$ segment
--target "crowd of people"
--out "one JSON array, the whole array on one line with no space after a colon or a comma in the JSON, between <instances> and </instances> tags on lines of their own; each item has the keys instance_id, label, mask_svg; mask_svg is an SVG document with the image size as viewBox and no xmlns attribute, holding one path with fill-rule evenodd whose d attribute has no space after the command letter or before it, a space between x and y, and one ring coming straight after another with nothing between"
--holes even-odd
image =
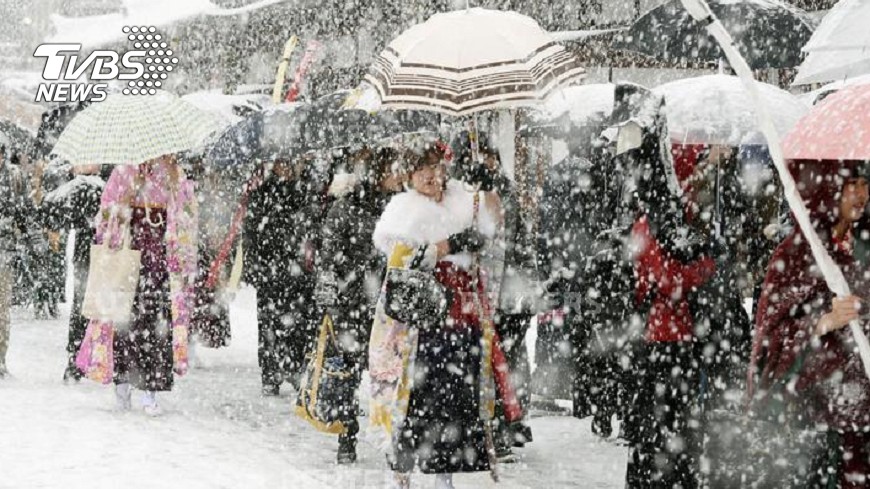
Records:
<instances>
[{"instance_id":1,"label":"crowd of people","mask_svg":"<svg viewBox=\"0 0 870 489\"><path fill-rule=\"evenodd\" d=\"M386 453L394 487L407 488L414 468L437 475L438 488L451 488L453 473L490 470L533 439L528 422L533 396L571 398L575 417L593 417L592 432L610 438L616 418L629 453L625 486L630 488L738 487L740 477L778 478L779 487L865 487L870 471L870 385L845 327L864 313L866 264L862 256L868 198L867 162L793 161L788 163L825 246L849 278L855 296L834 298L817 272L806 238L780 203L774 178L760 195L746 191L738 148L676 145L669 140L663 100L640 86L617 85L613 115L596 119L567 133L568 156L548 164L541 188L529 193L508 172L491 132L465 129L450 138L426 130L324 153L258 161L254 175L243 187L241 223L230 222L239 189L221 197L207 161L179 153L130 166L52 167L69 175L40 201L9 147L0 149L0 372L4 376L10 311L20 279L18 249L34 245L34 229L49 243L33 295L54 316L63 281L63 248L56 237L75 230L67 382L87 377L114 384L118 409L132 410L132 390L144 391L143 410L160 415L159 392L172 390L174 376L186 373L194 347L223 348L230 342L229 300L236 267L227 250L242 249L242 280L257 290L258 361L263 395L276 397L286 384L296 392L306 390L322 331L337 353L316 368L345 372L347 382L322 383L320 394L339 423L338 463L355 463L357 441L363 431ZM131 319L125 323L87 317L84 310L91 244L138 251L141 257ZM751 441L764 449L778 431L803 434L778 446L786 452L755 456L753 470L734 462L751 427L728 439L723 425L748 420L767 429ZM360 425L359 390L366 369L371 381L368 429ZM536 370L530 369L525 333L537 325ZM548 138L548 127L530 125L529 138ZM92 363L100 346L111 346L103 364ZM619 130L629 124L640 127L639 135Z\"/></svg>"}]
</instances>

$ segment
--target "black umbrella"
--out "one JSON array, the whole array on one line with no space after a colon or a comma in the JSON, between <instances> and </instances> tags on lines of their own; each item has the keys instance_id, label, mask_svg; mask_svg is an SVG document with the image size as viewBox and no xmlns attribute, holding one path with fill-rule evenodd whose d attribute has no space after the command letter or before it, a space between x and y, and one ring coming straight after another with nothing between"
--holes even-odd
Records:
<instances>
[{"instance_id":1,"label":"black umbrella","mask_svg":"<svg viewBox=\"0 0 870 489\"><path fill-rule=\"evenodd\" d=\"M241 174L250 174L250 169L260 161L273 161L279 159L292 159L313 151L329 147L329 143L312 123L313 106L305 104L282 104L253 114L229 128L208 146L205 157L211 167L220 170L242 169Z\"/></svg>"},{"instance_id":2,"label":"black umbrella","mask_svg":"<svg viewBox=\"0 0 870 489\"><path fill-rule=\"evenodd\" d=\"M776 68L790 68L798 66L802 61L801 49L812 35L814 24L806 12L776 0L709 0L710 7L734 39L736 45L753 69ZM645 13L626 31L617 36L612 47L646 54L674 64L680 64L695 61L715 62L725 58L717 43L705 30L705 26L693 19L678 0L671 0Z\"/></svg>"}]
</instances>

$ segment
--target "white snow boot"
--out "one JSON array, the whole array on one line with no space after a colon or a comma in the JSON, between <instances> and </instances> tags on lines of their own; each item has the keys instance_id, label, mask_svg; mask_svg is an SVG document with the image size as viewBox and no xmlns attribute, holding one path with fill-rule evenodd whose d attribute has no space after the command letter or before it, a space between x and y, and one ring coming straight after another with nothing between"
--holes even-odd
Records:
<instances>
[{"instance_id":1,"label":"white snow boot","mask_svg":"<svg viewBox=\"0 0 870 489\"><path fill-rule=\"evenodd\" d=\"M436 474L435 485L435 489L455 489L453 483L453 473L440 473Z\"/></svg>"},{"instance_id":2,"label":"white snow boot","mask_svg":"<svg viewBox=\"0 0 870 489\"><path fill-rule=\"evenodd\" d=\"M158 416L162 414L162 411L159 405L157 400L155 391L146 391L142 398L142 405L145 413L150 416Z\"/></svg>"},{"instance_id":3,"label":"white snow boot","mask_svg":"<svg viewBox=\"0 0 870 489\"><path fill-rule=\"evenodd\" d=\"M132 406L131 398L132 394L132 386L128 383L115 384L115 390L116 406L119 411L129 411Z\"/></svg>"}]
</instances>

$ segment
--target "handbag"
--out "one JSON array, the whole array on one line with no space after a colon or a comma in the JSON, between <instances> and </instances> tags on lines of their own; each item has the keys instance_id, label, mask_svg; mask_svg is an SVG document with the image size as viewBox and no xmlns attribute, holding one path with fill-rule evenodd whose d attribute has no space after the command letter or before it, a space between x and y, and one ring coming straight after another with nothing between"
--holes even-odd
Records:
<instances>
[{"instance_id":1,"label":"handbag","mask_svg":"<svg viewBox=\"0 0 870 489\"><path fill-rule=\"evenodd\" d=\"M357 383L354 378L355 374L348 365L337 345L331 316L327 312L322 319L315 350L306 355L307 365L301 381L294 412L320 431L332 434L343 434L348 430L343 421L343 415L355 402Z\"/></svg>"},{"instance_id":2,"label":"handbag","mask_svg":"<svg viewBox=\"0 0 870 489\"><path fill-rule=\"evenodd\" d=\"M90 319L125 325L131 321L133 306L138 286L141 263L141 251L130 249L130 229L128 224L124 232L124 238L120 249L112 249L107 239L103 244L91 245L88 279L82 306L82 315Z\"/></svg>"},{"instance_id":3,"label":"handbag","mask_svg":"<svg viewBox=\"0 0 870 489\"><path fill-rule=\"evenodd\" d=\"M386 275L385 314L395 320L404 324L422 326L440 323L447 314L448 297L444 287L437 280L432 272L402 268L389 268Z\"/></svg>"}]
</instances>

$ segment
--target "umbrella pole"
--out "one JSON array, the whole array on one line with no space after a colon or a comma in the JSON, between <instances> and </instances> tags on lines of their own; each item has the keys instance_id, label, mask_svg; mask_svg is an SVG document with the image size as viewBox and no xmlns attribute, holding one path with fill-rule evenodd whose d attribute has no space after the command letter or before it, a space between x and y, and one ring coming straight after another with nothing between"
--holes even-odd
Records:
<instances>
[{"instance_id":1,"label":"umbrella pole","mask_svg":"<svg viewBox=\"0 0 870 489\"><path fill-rule=\"evenodd\" d=\"M736 47L732 38L721 22L716 18L705 0L681 0L684 7L695 19L705 24L707 32L716 39L726 56L731 66L743 82L754 104L759 125L767 141L771 157L783 186L784 195L793 213L800 228L807 239L814 257L830 290L839 296L846 296L851 294L850 288L840 268L833 260L821 241L812 225L807 208L799 194L794 180L786 167L780 139L769 113L760 96L750 67ZM857 347L866 375L870 379L870 343L862 330L860 322L856 320L851 322L849 326Z\"/></svg>"}]
</instances>

